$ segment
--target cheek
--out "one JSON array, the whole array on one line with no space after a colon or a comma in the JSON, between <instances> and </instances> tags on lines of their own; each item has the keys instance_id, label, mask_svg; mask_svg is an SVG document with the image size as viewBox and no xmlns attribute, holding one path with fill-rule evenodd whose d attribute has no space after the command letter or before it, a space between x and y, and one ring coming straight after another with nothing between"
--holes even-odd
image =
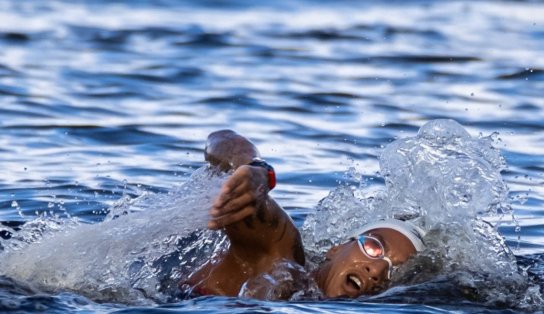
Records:
<instances>
[{"instance_id":1,"label":"cheek","mask_svg":"<svg viewBox=\"0 0 544 314\"><path fill-rule=\"evenodd\" d=\"M321 264L315 274L315 280L320 288L323 290L331 269L331 262L327 260Z\"/></svg>"}]
</instances>

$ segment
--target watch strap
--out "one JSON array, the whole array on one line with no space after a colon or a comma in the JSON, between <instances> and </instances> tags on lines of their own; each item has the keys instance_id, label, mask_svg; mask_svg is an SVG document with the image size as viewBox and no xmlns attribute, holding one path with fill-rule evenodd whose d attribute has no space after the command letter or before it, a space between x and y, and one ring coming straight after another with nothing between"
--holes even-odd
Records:
<instances>
[{"instance_id":1,"label":"watch strap","mask_svg":"<svg viewBox=\"0 0 544 314\"><path fill-rule=\"evenodd\" d=\"M268 186L269 190L272 190L276 185L276 177L274 168L264 160L259 158L252 159L254 160L247 165L251 166L260 167L267 169L268 179Z\"/></svg>"}]
</instances>

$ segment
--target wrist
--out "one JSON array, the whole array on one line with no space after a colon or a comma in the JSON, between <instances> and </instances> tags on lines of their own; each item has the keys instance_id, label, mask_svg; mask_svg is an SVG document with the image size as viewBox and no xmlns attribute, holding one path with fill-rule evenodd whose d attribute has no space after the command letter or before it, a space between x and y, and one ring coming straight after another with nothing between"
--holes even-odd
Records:
<instances>
[{"instance_id":1,"label":"wrist","mask_svg":"<svg viewBox=\"0 0 544 314\"><path fill-rule=\"evenodd\" d=\"M276 186L276 177L274 168L264 160L257 157L258 158L255 158L247 165L255 167L260 167L266 170L267 174L267 181L268 189L271 190Z\"/></svg>"}]
</instances>

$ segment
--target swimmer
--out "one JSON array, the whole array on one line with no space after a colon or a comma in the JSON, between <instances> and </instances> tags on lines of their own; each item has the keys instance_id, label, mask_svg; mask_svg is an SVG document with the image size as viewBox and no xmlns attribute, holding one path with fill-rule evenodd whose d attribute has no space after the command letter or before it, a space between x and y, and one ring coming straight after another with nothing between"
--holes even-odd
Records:
<instances>
[{"instance_id":1,"label":"swimmer","mask_svg":"<svg viewBox=\"0 0 544 314\"><path fill-rule=\"evenodd\" d=\"M273 168L260 158L258 149L247 139L228 129L211 133L208 137L205 152L205 159L213 166L217 167L222 171L234 170L233 174L224 184L210 211L209 229L216 230L223 229L230 241L230 247L217 259L206 263L186 281L181 283L201 295L237 296L241 288L245 282L261 274L271 271L275 264L286 260L304 266L305 256L300 234L289 216L267 193L275 187L275 176ZM378 293L386 288L393 269L424 248L423 231L409 223L394 219L373 222L353 231L350 237L343 243L330 249L326 254L325 260L312 274L315 281L326 297L353 297Z\"/></svg>"}]
</instances>

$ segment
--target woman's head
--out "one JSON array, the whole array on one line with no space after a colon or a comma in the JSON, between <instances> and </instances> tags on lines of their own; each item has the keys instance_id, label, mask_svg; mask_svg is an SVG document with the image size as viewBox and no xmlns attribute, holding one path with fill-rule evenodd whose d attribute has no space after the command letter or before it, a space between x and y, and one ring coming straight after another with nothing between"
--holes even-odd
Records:
<instances>
[{"instance_id":1,"label":"woman's head","mask_svg":"<svg viewBox=\"0 0 544 314\"><path fill-rule=\"evenodd\" d=\"M330 249L326 255L326 259L320 266L316 273L316 281L326 296L331 297L338 297L342 296L355 297L365 294L372 294L382 291L388 283L392 267L398 266L406 261L417 252L423 250L424 246L422 241L423 231L409 223L393 219L389 219L366 225L352 233L352 237L346 242Z\"/></svg>"}]
</instances>

